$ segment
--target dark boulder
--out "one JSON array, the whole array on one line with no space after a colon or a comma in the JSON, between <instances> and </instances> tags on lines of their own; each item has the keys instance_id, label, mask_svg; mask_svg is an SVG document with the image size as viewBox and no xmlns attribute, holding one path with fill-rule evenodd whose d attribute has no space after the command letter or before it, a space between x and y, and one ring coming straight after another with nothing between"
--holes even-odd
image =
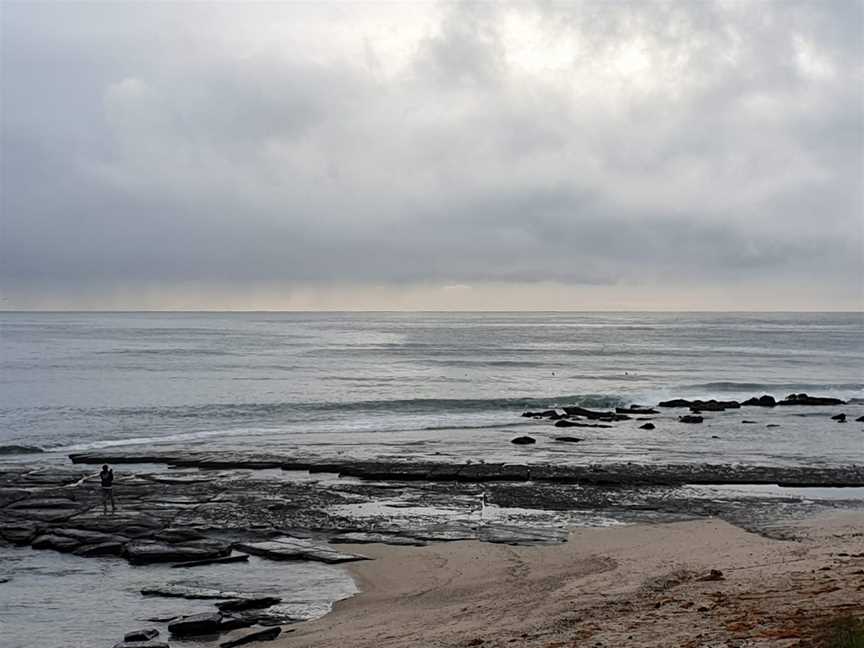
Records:
<instances>
[{"instance_id":1,"label":"dark boulder","mask_svg":"<svg viewBox=\"0 0 864 648\"><path fill-rule=\"evenodd\" d=\"M171 634L178 636L189 636L219 633L222 615L218 613L201 613L180 618L168 624L168 629Z\"/></svg>"},{"instance_id":2,"label":"dark boulder","mask_svg":"<svg viewBox=\"0 0 864 648\"><path fill-rule=\"evenodd\" d=\"M115 644L112 648L170 648L168 643L158 641L149 640L144 642L134 641L126 641Z\"/></svg>"},{"instance_id":3,"label":"dark boulder","mask_svg":"<svg viewBox=\"0 0 864 648\"><path fill-rule=\"evenodd\" d=\"M555 422L553 426L561 428L572 427L578 427L579 423L575 421L571 421L566 419L562 419Z\"/></svg>"},{"instance_id":4,"label":"dark boulder","mask_svg":"<svg viewBox=\"0 0 864 648\"><path fill-rule=\"evenodd\" d=\"M537 443L535 438L525 435L523 436L519 436L512 439L511 443L519 445L527 445Z\"/></svg>"},{"instance_id":5,"label":"dark boulder","mask_svg":"<svg viewBox=\"0 0 864 648\"><path fill-rule=\"evenodd\" d=\"M704 419L702 416L694 415L685 415L678 418L679 422L686 423L695 424L702 423Z\"/></svg>"},{"instance_id":6,"label":"dark boulder","mask_svg":"<svg viewBox=\"0 0 864 648\"><path fill-rule=\"evenodd\" d=\"M777 403L774 397L770 395L762 395L764 396L750 398L742 403L742 405L747 406L775 407Z\"/></svg>"},{"instance_id":7,"label":"dark boulder","mask_svg":"<svg viewBox=\"0 0 864 648\"><path fill-rule=\"evenodd\" d=\"M691 401L684 399L671 399L673 400L664 401L659 403L658 406L663 407L671 408L690 407Z\"/></svg>"},{"instance_id":8,"label":"dark boulder","mask_svg":"<svg viewBox=\"0 0 864 648\"><path fill-rule=\"evenodd\" d=\"M804 393L798 394L791 394L787 396L785 400L779 402L778 404L782 406L799 405L821 406L824 405L839 405L846 404L844 400L828 397L814 397Z\"/></svg>"},{"instance_id":9,"label":"dark boulder","mask_svg":"<svg viewBox=\"0 0 864 648\"><path fill-rule=\"evenodd\" d=\"M640 426L639 425L640 429L649 430L653 430L655 429L655 425L653 423L649 422Z\"/></svg>"},{"instance_id":10,"label":"dark boulder","mask_svg":"<svg viewBox=\"0 0 864 648\"><path fill-rule=\"evenodd\" d=\"M560 417L559 413L555 410L544 410L546 411L536 412L528 411L524 412L521 416L525 417L536 418L538 417L543 418L558 418Z\"/></svg>"},{"instance_id":11,"label":"dark boulder","mask_svg":"<svg viewBox=\"0 0 864 648\"><path fill-rule=\"evenodd\" d=\"M567 415L574 416L581 416L590 420L617 421L629 420L630 417L625 414L619 414L614 412L604 411L597 411L584 408L577 406L569 406L562 408Z\"/></svg>"},{"instance_id":12,"label":"dark boulder","mask_svg":"<svg viewBox=\"0 0 864 648\"><path fill-rule=\"evenodd\" d=\"M149 629L142 629L129 632L125 634L124 639L125 642L143 642L151 640L159 635L159 631L153 627Z\"/></svg>"},{"instance_id":13,"label":"dark boulder","mask_svg":"<svg viewBox=\"0 0 864 648\"><path fill-rule=\"evenodd\" d=\"M861 416L854 420L856 420L856 422L864 422L864 416Z\"/></svg>"},{"instance_id":14,"label":"dark boulder","mask_svg":"<svg viewBox=\"0 0 864 648\"><path fill-rule=\"evenodd\" d=\"M757 424L757 421L747 420L742 420L741 423L744 424Z\"/></svg>"},{"instance_id":15,"label":"dark boulder","mask_svg":"<svg viewBox=\"0 0 864 648\"><path fill-rule=\"evenodd\" d=\"M691 401L689 408L692 412L708 411L715 412L724 411L727 409L735 409L740 408L741 404L736 401L719 401L712 399L707 401L697 400Z\"/></svg>"},{"instance_id":16,"label":"dark boulder","mask_svg":"<svg viewBox=\"0 0 864 648\"><path fill-rule=\"evenodd\" d=\"M553 440L560 442L565 442L574 443L581 442L583 439L577 437L569 436L556 436Z\"/></svg>"},{"instance_id":17,"label":"dark boulder","mask_svg":"<svg viewBox=\"0 0 864 648\"><path fill-rule=\"evenodd\" d=\"M220 648L232 648L249 643L264 641L269 641L275 639L280 635L282 631L280 627L276 626L260 630L254 631L236 639L220 643Z\"/></svg>"},{"instance_id":18,"label":"dark boulder","mask_svg":"<svg viewBox=\"0 0 864 648\"><path fill-rule=\"evenodd\" d=\"M584 423L576 421L560 420L555 423L555 427L559 427L564 428L564 427L593 428L611 428L612 426L607 424L601 423Z\"/></svg>"},{"instance_id":19,"label":"dark boulder","mask_svg":"<svg viewBox=\"0 0 864 648\"><path fill-rule=\"evenodd\" d=\"M845 413L841 413L831 417L831 419L840 422L846 422L847 416Z\"/></svg>"}]
</instances>

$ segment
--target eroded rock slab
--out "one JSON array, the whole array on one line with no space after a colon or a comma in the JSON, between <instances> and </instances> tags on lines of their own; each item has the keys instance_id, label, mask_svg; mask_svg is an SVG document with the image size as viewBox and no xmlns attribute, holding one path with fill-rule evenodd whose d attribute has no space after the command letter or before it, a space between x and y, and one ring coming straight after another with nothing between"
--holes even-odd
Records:
<instances>
[{"instance_id":1,"label":"eroded rock slab","mask_svg":"<svg viewBox=\"0 0 864 648\"><path fill-rule=\"evenodd\" d=\"M255 597L232 599L215 604L221 613L233 613L247 610L267 608L280 603L282 599L278 597L270 596L263 596L259 597Z\"/></svg>"},{"instance_id":2,"label":"eroded rock slab","mask_svg":"<svg viewBox=\"0 0 864 648\"><path fill-rule=\"evenodd\" d=\"M251 632L241 637L228 641L222 642L219 648L230 648L255 642L268 641L276 639L282 632L281 628L277 627L273 627Z\"/></svg>"},{"instance_id":3,"label":"eroded rock slab","mask_svg":"<svg viewBox=\"0 0 864 648\"><path fill-rule=\"evenodd\" d=\"M235 548L250 554L277 561L300 560L308 560L334 564L368 559L368 557L357 554L343 553L321 544L317 544L307 540L292 538L287 536L267 541L248 543L235 543Z\"/></svg>"},{"instance_id":4,"label":"eroded rock slab","mask_svg":"<svg viewBox=\"0 0 864 648\"><path fill-rule=\"evenodd\" d=\"M212 559L227 555L231 548L222 543L203 541L197 541L181 544L170 544L149 540L136 540L126 544L123 554L130 563L137 564L143 564L167 562L180 562Z\"/></svg>"},{"instance_id":5,"label":"eroded rock slab","mask_svg":"<svg viewBox=\"0 0 864 648\"><path fill-rule=\"evenodd\" d=\"M401 535L371 532L350 532L337 535L330 539L330 544L382 544L402 546L426 546L426 542L416 538Z\"/></svg>"},{"instance_id":6,"label":"eroded rock slab","mask_svg":"<svg viewBox=\"0 0 864 648\"><path fill-rule=\"evenodd\" d=\"M175 583L152 588L145 588L141 590L141 594L145 596L157 596L169 598L183 598L193 600L218 600L247 599L258 598L266 595L258 593L247 593L232 591L224 591L216 589L199 587Z\"/></svg>"}]
</instances>

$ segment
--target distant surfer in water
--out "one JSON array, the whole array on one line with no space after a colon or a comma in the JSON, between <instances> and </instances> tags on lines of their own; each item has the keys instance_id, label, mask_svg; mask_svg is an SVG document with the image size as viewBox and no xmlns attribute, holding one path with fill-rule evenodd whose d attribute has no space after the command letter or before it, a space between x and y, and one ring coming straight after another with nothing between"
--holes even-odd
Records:
<instances>
[{"instance_id":1,"label":"distant surfer in water","mask_svg":"<svg viewBox=\"0 0 864 648\"><path fill-rule=\"evenodd\" d=\"M116 511L115 498L114 500L113 487L114 475L113 470L107 465L103 465L99 475L101 482L102 503L103 509L103 514L107 515L107 508L109 500L110 500L112 514Z\"/></svg>"}]
</instances>

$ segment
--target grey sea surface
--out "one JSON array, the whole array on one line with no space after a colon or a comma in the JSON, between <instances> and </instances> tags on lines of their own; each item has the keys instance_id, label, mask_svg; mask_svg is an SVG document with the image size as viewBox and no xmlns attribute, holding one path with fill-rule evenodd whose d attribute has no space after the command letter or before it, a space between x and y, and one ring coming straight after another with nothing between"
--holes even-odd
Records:
<instances>
[{"instance_id":1,"label":"grey sea surface","mask_svg":"<svg viewBox=\"0 0 864 648\"><path fill-rule=\"evenodd\" d=\"M571 404L605 408L633 403L652 405L666 398L743 398L768 392L779 398L799 392L853 399L846 411L853 420L864 410L864 316L856 313L15 313L0 313L0 444L34 445L60 453L104 447L161 443L222 449L300 449L315 454L427 456L437 453L512 459L507 439L535 424L518 416L524 410ZM739 409L710 416L702 427L677 425L677 412L667 412L671 423L647 432L631 421L588 437L574 461L731 462L771 464L839 464L864 461L861 424L836 425L829 419L835 408L778 408L759 412L759 425L741 425L755 413ZM545 448L534 448L531 459L546 460Z\"/></svg>"}]
</instances>

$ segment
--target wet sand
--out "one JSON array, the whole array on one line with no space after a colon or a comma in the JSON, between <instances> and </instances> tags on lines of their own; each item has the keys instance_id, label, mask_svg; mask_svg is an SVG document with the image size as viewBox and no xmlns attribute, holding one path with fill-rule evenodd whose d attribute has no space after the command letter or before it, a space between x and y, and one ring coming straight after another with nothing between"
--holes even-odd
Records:
<instances>
[{"instance_id":1,"label":"wet sand","mask_svg":"<svg viewBox=\"0 0 864 648\"><path fill-rule=\"evenodd\" d=\"M820 633L824 621L846 614L864 615L864 512L845 512L816 517L784 528L785 540L769 539L716 519L612 528L572 530L567 544L539 547L519 547L469 542L437 544L423 548L364 546L362 551L378 559L349 566L363 593L337 604L331 614L301 626L275 644L289 648L518 646L550 648L568 646L730 646L803 646ZM711 579L711 569L722 572L722 580Z\"/></svg>"}]
</instances>

